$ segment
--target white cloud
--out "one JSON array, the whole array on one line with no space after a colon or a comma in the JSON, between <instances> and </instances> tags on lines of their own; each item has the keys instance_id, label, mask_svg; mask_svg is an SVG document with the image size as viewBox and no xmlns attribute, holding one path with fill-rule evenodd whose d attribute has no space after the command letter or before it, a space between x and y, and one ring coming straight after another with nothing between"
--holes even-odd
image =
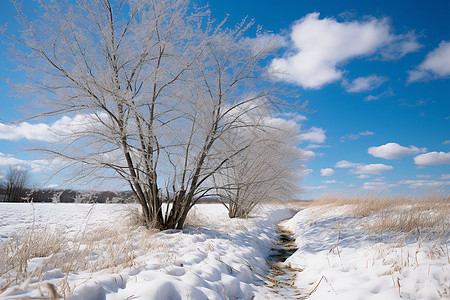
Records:
<instances>
[{"instance_id":1,"label":"white cloud","mask_svg":"<svg viewBox=\"0 0 450 300\"><path fill-rule=\"evenodd\" d=\"M336 168L354 168L360 165L362 165L357 163L352 163L345 160L343 160L338 162L335 165Z\"/></svg>"},{"instance_id":2,"label":"white cloud","mask_svg":"<svg viewBox=\"0 0 450 300\"><path fill-rule=\"evenodd\" d=\"M106 114L101 113L99 114L79 114L72 117L64 116L49 125L44 123L31 124L27 122L23 122L16 125L8 125L0 123L0 139L16 141L22 139L42 141L58 141L65 140L69 135L74 134L81 133L88 130L102 126L99 119L106 120L107 118Z\"/></svg>"},{"instance_id":3,"label":"white cloud","mask_svg":"<svg viewBox=\"0 0 450 300\"><path fill-rule=\"evenodd\" d=\"M313 171L313 169L303 169L299 171L299 172L301 176L306 176L312 173Z\"/></svg>"},{"instance_id":4,"label":"white cloud","mask_svg":"<svg viewBox=\"0 0 450 300\"><path fill-rule=\"evenodd\" d=\"M447 145L445 144L450 144L450 140L445 140L442 144Z\"/></svg>"},{"instance_id":5,"label":"white cloud","mask_svg":"<svg viewBox=\"0 0 450 300\"><path fill-rule=\"evenodd\" d=\"M321 144L323 145L315 144L310 144L306 146L305 149L314 149L325 148L329 148L332 146L328 145L325 145Z\"/></svg>"},{"instance_id":6,"label":"white cloud","mask_svg":"<svg viewBox=\"0 0 450 300\"><path fill-rule=\"evenodd\" d=\"M385 171L392 170L393 168L392 166L381 164L372 164L354 163L343 160L336 163L335 166L337 168L348 168L350 169L350 173L360 175L359 178L367 178L368 176L369 175L378 174Z\"/></svg>"},{"instance_id":7,"label":"white cloud","mask_svg":"<svg viewBox=\"0 0 450 300\"><path fill-rule=\"evenodd\" d=\"M408 82L413 82L431 78L433 77L438 78L444 78L450 76L450 41L442 41L437 48L428 53L424 61L414 70L408 72L409 74Z\"/></svg>"},{"instance_id":8,"label":"white cloud","mask_svg":"<svg viewBox=\"0 0 450 300\"><path fill-rule=\"evenodd\" d=\"M431 152L423 154L414 157L414 161L416 165L424 166L439 165L450 164L450 152Z\"/></svg>"},{"instance_id":9,"label":"white cloud","mask_svg":"<svg viewBox=\"0 0 450 300\"><path fill-rule=\"evenodd\" d=\"M300 140L302 141L306 141L314 143L324 143L326 139L325 133L326 131L321 128L315 127L311 127L311 128L300 134Z\"/></svg>"},{"instance_id":10,"label":"white cloud","mask_svg":"<svg viewBox=\"0 0 450 300\"><path fill-rule=\"evenodd\" d=\"M301 158L304 160L314 160L316 156L316 155L313 151L309 150L307 150L299 149L299 150L301 154Z\"/></svg>"},{"instance_id":11,"label":"white cloud","mask_svg":"<svg viewBox=\"0 0 450 300\"><path fill-rule=\"evenodd\" d=\"M50 184L45 187L49 189L54 189L59 187L59 185L57 184Z\"/></svg>"},{"instance_id":12,"label":"white cloud","mask_svg":"<svg viewBox=\"0 0 450 300\"><path fill-rule=\"evenodd\" d=\"M383 97L387 97L394 96L394 92L393 92L392 88L388 88L388 89L381 93L376 95L369 95L366 97L365 97L363 101L366 102L374 101L378 100Z\"/></svg>"},{"instance_id":13,"label":"white cloud","mask_svg":"<svg viewBox=\"0 0 450 300\"><path fill-rule=\"evenodd\" d=\"M384 59L394 59L399 58L410 52L415 51L420 47L416 40L416 36L411 32L401 35L392 34L392 29L387 19L370 18L363 21L344 22L340 23L333 18L319 19L319 13L311 13L296 22L293 26L290 35L292 47L283 58L273 59L272 68L281 72L280 78L310 89L317 89L326 84L342 79L343 71L337 68L351 59L370 56L377 54Z\"/></svg>"},{"instance_id":14,"label":"white cloud","mask_svg":"<svg viewBox=\"0 0 450 300\"><path fill-rule=\"evenodd\" d=\"M412 145L408 147L401 146L396 143L389 143L376 147L368 147L368 153L375 157L383 158L388 159L399 159L406 156L413 155L426 152L426 148L418 148Z\"/></svg>"},{"instance_id":15,"label":"white cloud","mask_svg":"<svg viewBox=\"0 0 450 300\"><path fill-rule=\"evenodd\" d=\"M405 185L409 185L410 188L419 188L436 187L440 187L448 185L450 185L450 181L445 181L427 180L402 180L398 182L398 184Z\"/></svg>"},{"instance_id":16,"label":"white cloud","mask_svg":"<svg viewBox=\"0 0 450 300\"><path fill-rule=\"evenodd\" d=\"M335 170L331 168L324 168L320 170L321 176L331 176L335 174Z\"/></svg>"},{"instance_id":17,"label":"white cloud","mask_svg":"<svg viewBox=\"0 0 450 300\"><path fill-rule=\"evenodd\" d=\"M17 125L8 125L0 123L0 139L9 140L18 140L22 139L37 140L49 140L51 135L49 131L50 126L46 124L42 123L35 124L31 124L27 122L23 122Z\"/></svg>"},{"instance_id":18,"label":"white cloud","mask_svg":"<svg viewBox=\"0 0 450 300\"><path fill-rule=\"evenodd\" d=\"M329 180L321 181L326 184L330 184L337 183L337 181L333 179L334 180Z\"/></svg>"},{"instance_id":19,"label":"white cloud","mask_svg":"<svg viewBox=\"0 0 450 300\"><path fill-rule=\"evenodd\" d=\"M388 80L386 79L388 78L374 74L364 77L360 77L355 79L350 83L344 82L343 85L344 85L347 92L352 93L356 93L373 90L374 89L378 87L386 81Z\"/></svg>"},{"instance_id":20,"label":"white cloud","mask_svg":"<svg viewBox=\"0 0 450 300\"><path fill-rule=\"evenodd\" d=\"M5 154L0 152L0 166L8 166L25 167L30 167L32 172L39 172L50 165L50 162L45 160L25 160L17 158L10 154Z\"/></svg>"},{"instance_id":21,"label":"white cloud","mask_svg":"<svg viewBox=\"0 0 450 300\"><path fill-rule=\"evenodd\" d=\"M340 140L340 142L345 142L347 140L356 140L360 138L361 136L365 136L374 135L375 133L371 131L365 130L367 131L360 132L356 134L351 133L341 137Z\"/></svg>"},{"instance_id":22,"label":"white cloud","mask_svg":"<svg viewBox=\"0 0 450 300\"><path fill-rule=\"evenodd\" d=\"M417 178L430 178L433 176L429 175L416 175Z\"/></svg>"},{"instance_id":23,"label":"white cloud","mask_svg":"<svg viewBox=\"0 0 450 300\"><path fill-rule=\"evenodd\" d=\"M280 113L275 116L291 120L298 123L301 122L308 120L309 119L305 116L297 113L291 112L283 112L285 113Z\"/></svg>"},{"instance_id":24,"label":"white cloud","mask_svg":"<svg viewBox=\"0 0 450 300\"><path fill-rule=\"evenodd\" d=\"M372 190L385 190L396 186L396 184L392 184L384 182L375 181L373 182L365 182L363 185L363 189Z\"/></svg>"},{"instance_id":25,"label":"white cloud","mask_svg":"<svg viewBox=\"0 0 450 300\"><path fill-rule=\"evenodd\" d=\"M393 168L392 166L381 164L370 164L359 167L357 167L354 171L355 174L378 174L385 171L392 170Z\"/></svg>"},{"instance_id":26,"label":"white cloud","mask_svg":"<svg viewBox=\"0 0 450 300\"><path fill-rule=\"evenodd\" d=\"M450 174L441 174L440 180L441 179L445 180L450 179Z\"/></svg>"},{"instance_id":27,"label":"white cloud","mask_svg":"<svg viewBox=\"0 0 450 300\"><path fill-rule=\"evenodd\" d=\"M325 189L328 187L326 186L305 186L302 188L309 190L316 190Z\"/></svg>"}]
</instances>

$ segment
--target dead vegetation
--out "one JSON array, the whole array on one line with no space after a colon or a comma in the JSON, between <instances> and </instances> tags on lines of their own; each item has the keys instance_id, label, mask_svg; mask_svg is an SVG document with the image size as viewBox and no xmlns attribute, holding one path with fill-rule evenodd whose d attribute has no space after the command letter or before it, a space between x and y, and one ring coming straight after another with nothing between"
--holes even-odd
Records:
<instances>
[{"instance_id":1,"label":"dead vegetation","mask_svg":"<svg viewBox=\"0 0 450 300\"><path fill-rule=\"evenodd\" d=\"M333 208L346 206L349 212L356 218L358 225L361 225L371 232L382 234L390 231L407 233L416 232L420 234L423 231L440 235L448 234L450 226L450 221L448 217L450 214L450 198L437 193L432 195L416 197L400 197L378 196L372 195L366 198L360 197L352 197L328 196L314 201L309 205L323 208L325 211Z\"/></svg>"},{"instance_id":2,"label":"dead vegetation","mask_svg":"<svg viewBox=\"0 0 450 300\"><path fill-rule=\"evenodd\" d=\"M398 291L399 296L403 297L404 289L400 279L403 272L412 272L419 267L428 266L428 275L431 267L426 259L436 260L436 265L450 263L450 252L448 246L450 235L450 196L438 193L418 197L396 197L373 195L366 197L353 197L327 196L310 203L310 207L315 208L311 211L318 216L324 214L337 211L342 217L337 218L335 227L338 231L350 228L360 228L374 242L373 247L374 253L367 257L366 268L373 267L380 263L385 266L385 271L377 276L388 276L392 278L393 285ZM448 295L448 288L445 284L436 292L441 296ZM335 248L340 260L341 254L337 245L330 249L330 253L334 253Z\"/></svg>"},{"instance_id":3,"label":"dead vegetation","mask_svg":"<svg viewBox=\"0 0 450 300\"><path fill-rule=\"evenodd\" d=\"M109 226L90 228L85 224L83 231L71 237L69 232L58 229L34 225L22 232L16 234L0 244L0 297L10 286L21 285L11 293L14 293L22 289L33 288L47 290L39 284L30 284L30 281L39 283L44 279L47 272L56 269L64 276L57 285L57 292L64 297L70 294L72 289L67 282L71 272L108 270L112 273L140 265L136 258L144 253L159 249L161 245L149 237L159 231L151 230L138 226L138 220L127 217L125 222ZM50 298L50 292L46 292Z\"/></svg>"}]
</instances>

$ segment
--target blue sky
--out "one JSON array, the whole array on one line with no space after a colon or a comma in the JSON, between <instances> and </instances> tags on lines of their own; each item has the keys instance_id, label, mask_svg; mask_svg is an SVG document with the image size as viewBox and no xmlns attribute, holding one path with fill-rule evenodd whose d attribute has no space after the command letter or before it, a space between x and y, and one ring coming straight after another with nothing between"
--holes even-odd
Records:
<instances>
[{"instance_id":1,"label":"blue sky","mask_svg":"<svg viewBox=\"0 0 450 300\"><path fill-rule=\"evenodd\" d=\"M302 199L315 198L325 193L365 193L386 191L418 194L438 188L450 189L450 25L448 18L450 1L437 1L256 1L218 0L208 2L213 16L219 20L230 14L228 25L236 23L245 17L253 19L266 30L283 37L286 42L278 57L268 63L289 73L283 79L294 89L298 89L302 100L309 100L309 108L313 113L302 113L301 125L304 132L300 146L306 150L311 160L305 161ZM0 127L0 168L6 168L11 164L25 161L36 182L41 182L39 162L32 163L30 155L18 152L26 138L13 137L8 127ZM2 80L0 84L0 117L2 123L14 121L22 116L14 110L21 100L10 98L8 85ZM8 30L15 31L14 10L10 2L2 1L0 5L0 20L8 25ZM17 75L9 71L13 67L3 54L0 58L1 76L9 78ZM57 177L46 185L62 184ZM24 7L31 10L31 1L25 1ZM7 49L2 45L2 54Z\"/></svg>"}]
</instances>

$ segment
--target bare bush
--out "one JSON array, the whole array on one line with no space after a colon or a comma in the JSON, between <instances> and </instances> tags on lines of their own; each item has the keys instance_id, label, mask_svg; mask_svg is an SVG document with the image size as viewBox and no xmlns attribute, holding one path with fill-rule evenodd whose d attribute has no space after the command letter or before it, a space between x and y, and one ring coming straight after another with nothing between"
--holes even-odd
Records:
<instances>
[{"instance_id":1,"label":"bare bush","mask_svg":"<svg viewBox=\"0 0 450 300\"><path fill-rule=\"evenodd\" d=\"M302 157L302 153L296 146L296 137L300 132L299 127L296 123L277 118L269 118L263 113L264 117L258 120L259 127L251 127L244 130L238 128L230 133L233 135L222 148L224 151L233 152L245 145L247 146L236 155L232 157L225 163L223 168L213 175L214 180L218 195L228 210L229 217L233 218L237 217L242 218L247 217L258 204L276 201L285 203L293 200L300 179L297 175L300 167L298 163ZM254 123L255 117L250 114L243 114L240 122L244 124L249 117Z\"/></svg>"},{"instance_id":2,"label":"bare bush","mask_svg":"<svg viewBox=\"0 0 450 300\"><path fill-rule=\"evenodd\" d=\"M26 196L26 191L29 186L30 177L28 171L22 166L10 166L7 172L5 180L5 197L6 195L5 202L20 202L27 201L23 198Z\"/></svg>"}]
</instances>

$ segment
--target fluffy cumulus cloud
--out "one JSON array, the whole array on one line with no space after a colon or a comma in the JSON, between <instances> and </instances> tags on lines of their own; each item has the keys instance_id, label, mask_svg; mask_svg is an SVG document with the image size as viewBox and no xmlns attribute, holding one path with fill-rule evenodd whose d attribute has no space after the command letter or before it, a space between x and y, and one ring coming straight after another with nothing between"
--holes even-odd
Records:
<instances>
[{"instance_id":1,"label":"fluffy cumulus cloud","mask_svg":"<svg viewBox=\"0 0 450 300\"><path fill-rule=\"evenodd\" d=\"M35 124L31 124L27 122L23 122L17 125L9 125L0 123L0 139L9 140L18 140L22 139L37 140L49 140L51 136L50 131L50 126L46 124L42 123Z\"/></svg>"},{"instance_id":2,"label":"fluffy cumulus cloud","mask_svg":"<svg viewBox=\"0 0 450 300\"><path fill-rule=\"evenodd\" d=\"M326 139L325 132L326 132L324 129L316 127L311 127L311 128L300 134L300 137L301 141L305 141L313 143L324 143Z\"/></svg>"},{"instance_id":3,"label":"fluffy cumulus cloud","mask_svg":"<svg viewBox=\"0 0 450 300\"><path fill-rule=\"evenodd\" d=\"M361 77L354 79L351 83L345 82L343 84L347 92L352 93L356 93L368 91L372 90L378 87L387 80L387 78L382 76L376 75L373 74L365 77Z\"/></svg>"},{"instance_id":4,"label":"fluffy cumulus cloud","mask_svg":"<svg viewBox=\"0 0 450 300\"><path fill-rule=\"evenodd\" d=\"M0 153L0 166L4 167L5 166L13 166L17 167L30 168L32 172L40 172L49 167L51 163L52 162L50 162L46 160L26 160L17 158L10 154Z\"/></svg>"},{"instance_id":5,"label":"fluffy cumulus cloud","mask_svg":"<svg viewBox=\"0 0 450 300\"><path fill-rule=\"evenodd\" d=\"M350 173L359 175L359 178L368 178L369 176L370 175L379 174L382 172L388 171L393 169L393 167L388 165L380 164L372 164L354 163L347 161L343 160L338 162L335 165L336 168L346 168L350 169Z\"/></svg>"},{"instance_id":6,"label":"fluffy cumulus cloud","mask_svg":"<svg viewBox=\"0 0 450 300\"><path fill-rule=\"evenodd\" d=\"M408 81L411 82L418 81L426 79L435 78L445 78L450 76L450 41L442 41L437 48L432 51L427 55L425 59L415 70L409 71L409 76Z\"/></svg>"},{"instance_id":7,"label":"fluffy cumulus cloud","mask_svg":"<svg viewBox=\"0 0 450 300\"><path fill-rule=\"evenodd\" d=\"M316 156L316 153L310 150L299 149L298 152L299 150L302 160L314 160Z\"/></svg>"},{"instance_id":8,"label":"fluffy cumulus cloud","mask_svg":"<svg viewBox=\"0 0 450 300\"><path fill-rule=\"evenodd\" d=\"M388 159L399 159L406 156L413 155L426 152L426 148L418 148L412 145L408 147L401 146L396 143L389 143L376 147L368 147L368 153L375 157L383 158Z\"/></svg>"},{"instance_id":9,"label":"fluffy cumulus cloud","mask_svg":"<svg viewBox=\"0 0 450 300\"><path fill-rule=\"evenodd\" d=\"M344 71L337 68L351 59L378 55L383 59L394 59L399 58L410 52L417 50L420 46L414 33L410 32L405 34L399 35L392 33L392 29L387 19L369 18L363 21L339 22L333 18L319 18L319 13L311 13L296 22L293 26L290 34L291 48L283 58L277 58L272 61L272 68L280 72L280 78L310 89L317 89L329 83L342 79Z\"/></svg>"},{"instance_id":10,"label":"fluffy cumulus cloud","mask_svg":"<svg viewBox=\"0 0 450 300\"><path fill-rule=\"evenodd\" d=\"M27 122L23 122L16 125L9 125L0 123L0 139L9 140L14 140L14 141L22 139L42 141L55 141L64 140L69 135L83 132L87 130L101 126L99 119L106 120L107 118L106 114L102 113L103 114L79 114L72 117L64 116L49 125L44 123L31 124Z\"/></svg>"},{"instance_id":11,"label":"fluffy cumulus cloud","mask_svg":"<svg viewBox=\"0 0 450 300\"><path fill-rule=\"evenodd\" d=\"M321 176L331 176L335 174L335 170L331 168L324 168L320 170Z\"/></svg>"},{"instance_id":12,"label":"fluffy cumulus cloud","mask_svg":"<svg viewBox=\"0 0 450 300\"><path fill-rule=\"evenodd\" d=\"M414 157L414 161L416 165L422 166L441 165L450 164L450 152L431 152L423 154Z\"/></svg>"}]
</instances>

